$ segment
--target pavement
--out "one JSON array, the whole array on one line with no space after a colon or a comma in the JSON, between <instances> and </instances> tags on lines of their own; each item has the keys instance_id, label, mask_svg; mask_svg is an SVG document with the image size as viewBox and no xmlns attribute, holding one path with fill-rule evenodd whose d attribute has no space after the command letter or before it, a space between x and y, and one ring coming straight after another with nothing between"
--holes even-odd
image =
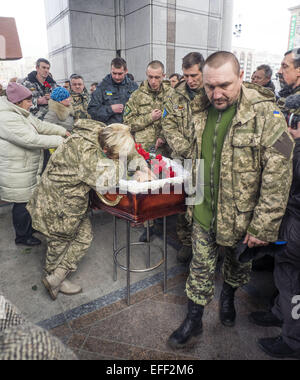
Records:
<instances>
[{"instance_id":1,"label":"pavement","mask_svg":"<svg viewBox=\"0 0 300 380\"><path fill-rule=\"evenodd\" d=\"M168 281L167 292L163 293L163 266L149 272L131 274L131 305L126 304L126 272L118 268L117 281L113 280L113 259L112 255L113 237L113 219L111 215L102 211L93 212L91 216L94 234L94 239L88 253L80 263L77 271L69 278L83 287L83 293L73 296L67 296L60 293L56 301L52 301L48 293L41 282L46 249L45 238L39 234L34 235L42 240L42 246L31 248L15 245L11 213L12 205L0 204L0 294L15 304L30 321L46 329L59 338L74 351L80 360L266 360L273 360L259 349L256 342L258 338L276 336L280 334L280 329L259 327L250 323L247 316L250 312L268 308L270 299L275 289L271 272L252 272L251 282L236 292L237 321L233 328L225 327L220 323L218 315L218 302L222 284L222 275L219 267L216 273L215 299L205 308L203 320L204 331L194 346L175 351L166 346L166 339L180 324L185 317L187 300L184 290L189 267L176 261L176 251L180 246L175 233L176 216L168 218ZM132 247L131 263L133 268L144 268L147 260L147 248ZM161 259L163 244L161 237L155 236L152 242L151 255L151 267ZM124 246L126 226L123 221L118 221L118 246ZM131 240L136 242L143 228L131 228ZM119 262L125 266L124 253L119 255Z\"/></svg>"}]
</instances>

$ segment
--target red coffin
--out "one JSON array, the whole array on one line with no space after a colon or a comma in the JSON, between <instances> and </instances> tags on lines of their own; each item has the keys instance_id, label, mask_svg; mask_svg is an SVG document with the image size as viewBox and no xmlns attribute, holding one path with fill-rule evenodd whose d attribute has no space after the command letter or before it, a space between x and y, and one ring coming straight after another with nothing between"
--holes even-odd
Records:
<instances>
[{"instance_id":1,"label":"red coffin","mask_svg":"<svg viewBox=\"0 0 300 380\"><path fill-rule=\"evenodd\" d=\"M174 194L174 187L170 186L169 194L163 194L163 187L159 194L151 194L150 189L148 194L134 194L129 192L125 195L120 195L122 197L119 203L115 206L110 206L103 203L96 192L92 190L91 193L91 205L93 209L99 209L104 210L118 217L126 219L135 224L140 224L148 220L159 218L185 212L186 208L185 203L185 193L179 194ZM110 201L115 201L119 195L106 194L103 196Z\"/></svg>"}]
</instances>

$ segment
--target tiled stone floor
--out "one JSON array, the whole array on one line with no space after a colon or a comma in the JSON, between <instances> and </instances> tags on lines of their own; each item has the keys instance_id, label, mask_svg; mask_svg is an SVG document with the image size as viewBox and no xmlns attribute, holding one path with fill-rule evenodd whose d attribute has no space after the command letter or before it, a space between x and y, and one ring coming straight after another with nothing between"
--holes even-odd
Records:
<instances>
[{"instance_id":1,"label":"tiled stone floor","mask_svg":"<svg viewBox=\"0 0 300 380\"><path fill-rule=\"evenodd\" d=\"M166 346L166 340L173 330L177 328L185 317L187 300L184 291L186 274L179 274L168 281L168 291L165 295L162 290L162 285L158 284L132 295L131 303L128 307L124 299L55 328L51 332L58 337L74 351L80 360L213 360L270 360L271 358L266 355L257 347L256 340L261 337L269 337L279 335L281 330L277 328L266 328L255 326L248 321L248 313L266 307L265 299L251 296L244 289L239 289L236 294L237 321L234 328L226 328L220 322L218 316L218 301L222 281L221 276L217 273L216 282L216 297L205 310L203 321L204 331L194 346L175 351Z\"/></svg>"}]
</instances>

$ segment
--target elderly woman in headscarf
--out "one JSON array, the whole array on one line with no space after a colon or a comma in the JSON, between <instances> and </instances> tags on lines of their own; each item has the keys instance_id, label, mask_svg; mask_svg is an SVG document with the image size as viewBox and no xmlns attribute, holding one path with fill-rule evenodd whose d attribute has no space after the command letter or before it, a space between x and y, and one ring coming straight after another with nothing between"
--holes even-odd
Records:
<instances>
[{"instance_id":1,"label":"elderly woman in headscarf","mask_svg":"<svg viewBox=\"0 0 300 380\"><path fill-rule=\"evenodd\" d=\"M7 85L6 96L0 97L0 198L1 200L13 203L13 223L16 235L15 243L30 246L38 245L42 242L33 236L33 232L30 216L25 208L27 203L31 197L39 179L43 166L43 149L56 148L63 142L65 137L69 134L65 128L49 123L41 121L32 115L29 111L32 105L32 95L31 91L19 84L12 82Z\"/></svg>"},{"instance_id":2,"label":"elderly woman in headscarf","mask_svg":"<svg viewBox=\"0 0 300 380\"><path fill-rule=\"evenodd\" d=\"M118 124L107 126L102 123L87 119L81 119L75 123L73 135L68 139L53 153L40 183L27 207L31 215L34 228L44 234L47 240L47 247L44 284L54 301L59 292L69 295L80 293L82 287L66 279L69 273L76 271L79 261L87 252L92 240L92 227L88 216L89 200L89 193L92 188L99 191L115 186L126 170L126 165L118 158L122 155L136 160L138 170L137 175L140 181L151 179L146 161L135 151L135 143L130 133L130 127Z\"/></svg>"}]
</instances>

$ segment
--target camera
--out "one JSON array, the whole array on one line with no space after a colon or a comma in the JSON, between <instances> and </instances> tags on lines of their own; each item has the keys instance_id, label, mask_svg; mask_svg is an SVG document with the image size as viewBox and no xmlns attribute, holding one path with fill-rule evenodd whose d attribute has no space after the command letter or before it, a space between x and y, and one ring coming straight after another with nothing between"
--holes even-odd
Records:
<instances>
[{"instance_id":1,"label":"camera","mask_svg":"<svg viewBox=\"0 0 300 380\"><path fill-rule=\"evenodd\" d=\"M284 114L289 128L296 130L298 129L298 122L300 122L300 115L295 115L294 113L290 113L284 112Z\"/></svg>"},{"instance_id":2,"label":"camera","mask_svg":"<svg viewBox=\"0 0 300 380\"><path fill-rule=\"evenodd\" d=\"M288 126L289 127L295 130L299 129L298 128L298 122L300 122L300 116L299 112L300 106L300 97L299 93L294 95L290 95L290 96L286 98L285 105L285 109L283 113L286 119Z\"/></svg>"}]
</instances>

